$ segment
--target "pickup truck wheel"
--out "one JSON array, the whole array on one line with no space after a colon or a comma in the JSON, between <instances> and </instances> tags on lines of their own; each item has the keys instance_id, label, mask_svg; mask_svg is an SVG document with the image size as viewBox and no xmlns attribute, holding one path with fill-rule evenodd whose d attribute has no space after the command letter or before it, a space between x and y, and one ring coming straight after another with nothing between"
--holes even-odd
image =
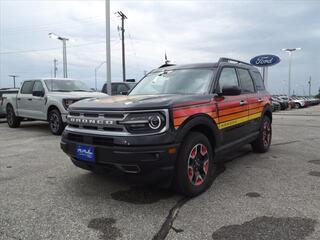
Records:
<instances>
[{"instance_id":1,"label":"pickup truck wheel","mask_svg":"<svg viewBox=\"0 0 320 240\"><path fill-rule=\"evenodd\" d=\"M271 121L269 117L268 116L264 116L262 119L262 123L261 125L259 134L257 138L254 142L251 143L252 147L255 152L264 153L268 151L271 143L272 135L272 130Z\"/></svg>"},{"instance_id":2,"label":"pickup truck wheel","mask_svg":"<svg viewBox=\"0 0 320 240\"><path fill-rule=\"evenodd\" d=\"M214 173L216 166L213 162L214 156L212 147L207 137L203 134L199 132L191 132L187 137L183 143L182 143L177 161L176 169L176 173L174 178L173 185L176 190L182 194L192 197L200 194L206 190L212 183L214 178Z\"/></svg>"},{"instance_id":3,"label":"pickup truck wheel","mask_svg":"<svg viewBox=\"0 0 320 240\"><path fill-rule=\"evenodd\" d=\"M7 122L10 128L18 128L20 126L21 120L20 118L16 116L13 108L10 104L7 108L6 112Z\"/></svg>"},{"instance_id":4,"label":"pickup truck wheel","mask_svg":"<svg viewBox=\"0 0 320 240\"><path fill-rule=\"evenodd\" d=\"M55 109L49 112L48 119L51 132L55 135L61 135L64 129L64 125L59 110Z\"/></svg>"}]
</instances>

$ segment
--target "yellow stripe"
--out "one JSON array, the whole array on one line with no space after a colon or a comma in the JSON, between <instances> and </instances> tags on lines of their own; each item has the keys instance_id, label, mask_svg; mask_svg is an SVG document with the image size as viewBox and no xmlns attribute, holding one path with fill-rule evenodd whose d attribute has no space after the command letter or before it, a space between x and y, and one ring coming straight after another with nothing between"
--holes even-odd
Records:
<instances>
[{"instance_id":1,"label":"yellow stripe","mask_svg":"<svg viewBox=\"0 0 320 240\"><path fill-rule=\"evenodd\" d=\"M261 112L253 114L252 114L248 116L243 117L233 120L225 122L218 124L218 128L221 129L236 125L247 121L255 119L261 117Z\"/></svg>"}]
</instances>

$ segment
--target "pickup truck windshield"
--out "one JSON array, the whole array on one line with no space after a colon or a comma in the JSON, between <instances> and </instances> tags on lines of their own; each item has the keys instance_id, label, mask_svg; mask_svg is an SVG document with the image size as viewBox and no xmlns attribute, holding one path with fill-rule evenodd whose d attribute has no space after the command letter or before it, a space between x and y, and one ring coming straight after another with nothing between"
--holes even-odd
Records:
<instances>
[{"instance_id":1,"label":"pickup truck windshield","mask_svg":"<svg viewBox=\"0 0 320 240\"><path fill-rule=\"evenodd\" d=\"M48 80L44 80L45 83L47 87L50 92L63 92L82 91L91 92L92 90L87 87L86 84L81 81L77 80L57 80L52 79Z\"/></svg>"},{"instance_id":2,"label":"pickup truck windshield","mask_svg":"<svg viewBox=\"0 0 320 240\"><path fill-rule=\"evenodd\" d=\"M179 69L177 70L165 70L163 71L150 73L137 84L130 93L129 95L156 94L203 94L208 93L211 82L216 69Z\"/></svg>"}]
</instances>

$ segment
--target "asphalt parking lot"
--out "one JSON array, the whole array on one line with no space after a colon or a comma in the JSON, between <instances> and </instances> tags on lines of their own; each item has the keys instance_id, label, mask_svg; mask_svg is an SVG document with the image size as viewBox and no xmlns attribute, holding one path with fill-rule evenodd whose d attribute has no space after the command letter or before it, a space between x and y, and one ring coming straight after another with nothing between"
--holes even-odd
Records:
<instances>
[{"instance_id":1,"label":"asphalt parking lot","mask_svg":"<svg viewBox=\"0 0 320 240\"><path fill-rule=\"evenodd\" d=\"M249 145L225 157L228 161L210 189L202 195L192 199L187 199L162 188L134 186L125 178L111 175L96 175L75 167L59 147L59 137L51 135L46 123L33 122L23 123L20 129L10 129L5 122L0 122L0 239L142 239L192 239L237 240L320 239L320 106L303 109L279 112L274 114L273 127L273 142L270 152L261 155L252 152Z\"/></svg>"}]
</instances>

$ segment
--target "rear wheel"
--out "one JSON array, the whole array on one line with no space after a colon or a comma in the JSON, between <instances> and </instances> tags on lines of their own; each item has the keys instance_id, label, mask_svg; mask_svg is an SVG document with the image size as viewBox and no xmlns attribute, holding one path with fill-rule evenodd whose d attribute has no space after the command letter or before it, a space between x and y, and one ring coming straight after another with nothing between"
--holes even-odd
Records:
<instances>
[{"instance_id":1,"label":"rear wheel","mask_svg":"<svg viewBox=\"0 0 320 240\"><path fill-rule=\"evenodd\" d=\"M188 196L195 196L200 194L206 190L212 183L214 178L214 172L216 167L213 163L214 155L212 147L208 139L204 134L197 132L191 132L182 144L180 150L176 167L176 173L174 179L174 186L178 192Z\"/></svg>"},{"instance_id":2,"label":"rear wheel","mask_svg":"<svg viewBox=\"0 0 320 240\"><path fill-rule=\"evenodd\" d=\"M257 138L254 142L251 143L252 147L255 152L264 153L268 151L270 147L272 137L272 133L271 120L268 116L264 116L262 120L262 123L260 128L260 132Z\"/></svg>"},{"instance_id":3,"label":"rear wheel","mask_svg":"<svg viewBox=\"0 0 320 240\"><path fill-rule=\"evenodd\" d=\"M6 111L7 122L10 128L18 128L20 126L21 120L20 118L16 116L13 108L11 105L8 105Z\"/></svg>"},{"instance_id":4,"label":"rear wheel","mask_svg":"<svg viewBox=\"0 0 320 240\"><path fill-rule=\"evenodd\" d=\"M297 109L301 108L301 105L299 103L295 103L295 108Z\"/></svg>"},{"instance_id":5,"label":"rear wheel","mask_svg":"<svg viewBox=\"0 0 320 240\"><path fill-rule=\"evenodd\" d=\"M65 127L60 113L59 111L60 110L54 109L50 111L48 115L49 126L51 131L54 135L61 135L62 131L63 133L64 127Z\"/></svg>"}]
</instances>

